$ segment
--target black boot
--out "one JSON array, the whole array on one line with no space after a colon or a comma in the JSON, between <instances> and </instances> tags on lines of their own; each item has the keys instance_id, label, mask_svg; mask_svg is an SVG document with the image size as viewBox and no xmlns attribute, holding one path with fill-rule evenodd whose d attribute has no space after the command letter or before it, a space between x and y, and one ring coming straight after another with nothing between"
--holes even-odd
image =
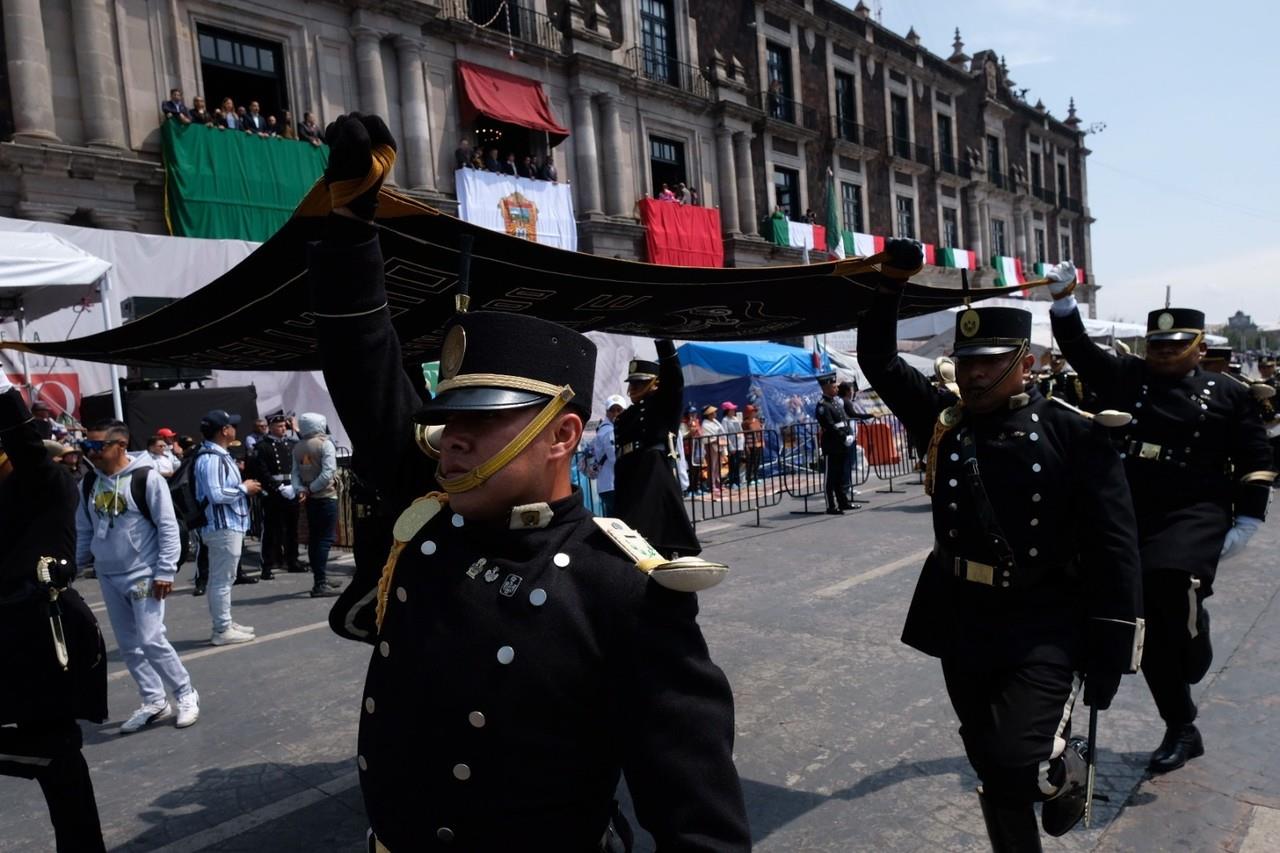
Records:
<instances>
[{"instance_id":1,"label":"black boot","mask_svg":"<svg viewBox=\"0 0 1280 853\"><path fill-rule=\"evenodd\" d=\"M274 570L270 567L263 567L260 574L259 579L263 581L275 580Z\"/></svg>"},{"instance_id":2,"label":"black boot","mask_svg":"<svg viewBox=\"0 0 1280 853\"><path fill-rule=\"evenodd\" d=\"M1066 834L1083 816L1087 800L1087 762L1090 744L1083 738L1071 738L1062 756L1065 767L1064 781L1056 794L1042 805L1041 819L1044 830L1050 836L1057 837Z\"/></svg>"},{"instance_id":3,"label":"black boot","mask_svg":"<svg viewBox=\"0 0 1280 853\"><path fill-rule=\"evenodd\" d=\"M834 506L828 506L826 510L826 514L833 515L843 515L845 510Z\"/></svg>"},{"instance_id":4,"label":"black boot","mask_svg":"<svg viewBox=\"0 0 1280 853\"><path fill-rule=\"evenodd\" d=\"M237 573L237 575L232 585L245 585L258 583L258 578L244 573L242 571Z\"/></svg>"},{"instance_id":5,"label":"black boot","mask_svg":"<svg viewBox=\"0 0 1280 853\"><path fill-rule=\"evenodd\" d=\"M984 795L980 786L978 794L982 812L994 853L1042 853L1039 830L1032 804L1008 805L996 803Z\"/></svg>"},{"instance_id":6,"label":"black boot","mask_svg":"<svg viewBox=\"0 0 1280 853\"><path fill-rule=\"evenodd\" d=\"M1154 773L1165 773L1182 768L1188 760L1204 755L1203 739L1194 724L1187 724L1168 727L1160 746L1152 753L1147 769Z\"/></svg>"}]
</instances>

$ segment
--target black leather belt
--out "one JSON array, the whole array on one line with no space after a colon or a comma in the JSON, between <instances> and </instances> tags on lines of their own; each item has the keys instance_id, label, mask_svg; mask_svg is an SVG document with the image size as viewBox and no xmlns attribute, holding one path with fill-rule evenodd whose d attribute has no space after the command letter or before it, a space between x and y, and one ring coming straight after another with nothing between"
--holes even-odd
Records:
<instances>
[{"instance_id":1,"label":"black leather belt","mask_svg":"<svg viewBox=\"0 0 1280 853\"><path fill-rule=\"evenodd\" d=\"M668 449L665 444L658 443L652 444L647 444L637 441L635 442L629 442L618 446L617 450L619 459L635 451L651 449L664 452Z\"/></svg>"}]
</instances>

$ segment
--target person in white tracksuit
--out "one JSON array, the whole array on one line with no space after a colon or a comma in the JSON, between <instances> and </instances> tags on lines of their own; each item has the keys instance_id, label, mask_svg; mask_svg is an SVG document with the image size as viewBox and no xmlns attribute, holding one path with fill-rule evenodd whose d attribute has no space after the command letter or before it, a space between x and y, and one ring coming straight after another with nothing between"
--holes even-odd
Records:
<instances>
[{"instance_id":1,"label":"person in white tracksuit","mask_svg":"<svg viewBox=\"0 0 1280 853\"><path fill-rule=\"evenodd\" d=\"M91 428L81 445L95 470L82 485L76 516L78 565L85 565L92 556L110 622L126 665L139 688L143 704L121 725L121 733L131 733L174 715L165 690L172 692L178 707L176 727L192 726L199 716L199 698L188 673L166 636L164 623L165 599L172 589L180 548L179 531L166 478L159 475L146 451L131 457L128 452L129 429L119 421L106 421Z\"/></svg>"}]
</instances>

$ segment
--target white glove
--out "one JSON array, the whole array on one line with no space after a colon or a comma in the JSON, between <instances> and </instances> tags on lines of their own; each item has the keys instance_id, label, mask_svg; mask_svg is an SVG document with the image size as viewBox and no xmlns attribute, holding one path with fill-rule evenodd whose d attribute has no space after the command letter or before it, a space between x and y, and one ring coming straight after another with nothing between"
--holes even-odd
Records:
<instances>
[{"instance_id":1,"label":"white glove","mask_svg":"<svg viewBox=\"0 0 1280 853\"><path fill-rule=\"evenodd\" d=\"M1051 282L1048 286L1051 293L1055 299L1065 296L1077 279L1076 269L1072 261L1064 261L1049 268L1045 277Z\"/></svg>"},{"instance_id":2,"label":"white glove","mask_svg":"<svg viewBox=\"0 0 1280 853\"><path fill-rule=\"evenodd\" d=\"M291 484L284 484L278 490L278 494L286 500L293 500L296 496L296 492L294 488Z\"/></svg>"},{"instance_id":3,"label":"white glove","mask_svg":"<svg viewBox=\"0 0 1280 853\"><path fill-rule=\"evenodd\" d=\"M850 447L854 445L855 439L854 435L846 435L844 438L844 443L846 447Z\"/></svg>"},{"instance_id":4,"label":"white glove","mask_svg":"<svg viewBox=\"0 0 1280 853\"><path fill-rule=\"evenodd\" d=\"M7 392L10 388L14 387L8 378L6 373L3 368L0 368L0 394Z\"/></svg>"},{"instance_id":5,"label":"white glove","mask_svg":"<svg viewBox=\"0 0 1280 853\"><path fill-rule=\"evenodd\" d=\"M1262 522L1254 517L1240 516L1236 518L1234 526L1227 532L1219 559L1225 559L1243 550Z\"/></svg>"}]
</instances>

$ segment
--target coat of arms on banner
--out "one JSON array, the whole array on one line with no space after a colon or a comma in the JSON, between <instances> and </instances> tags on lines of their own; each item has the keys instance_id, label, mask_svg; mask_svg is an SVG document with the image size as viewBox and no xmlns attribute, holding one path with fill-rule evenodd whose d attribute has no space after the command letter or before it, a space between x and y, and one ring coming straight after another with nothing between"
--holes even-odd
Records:
<instances>
[{"instance_id":1,"label":"coat of arms on banner","mask_svg":"<svg viewBox=\"0 0 1280 853\"><path fill-rule=\"evenodd\" d=\"M500 200L498 206L505 224L505 234L536 242L537 238L536 226L538 215L538 210L536 204L521 193L517 191Z\"/></svg>"}]
</instances>

